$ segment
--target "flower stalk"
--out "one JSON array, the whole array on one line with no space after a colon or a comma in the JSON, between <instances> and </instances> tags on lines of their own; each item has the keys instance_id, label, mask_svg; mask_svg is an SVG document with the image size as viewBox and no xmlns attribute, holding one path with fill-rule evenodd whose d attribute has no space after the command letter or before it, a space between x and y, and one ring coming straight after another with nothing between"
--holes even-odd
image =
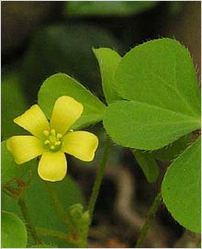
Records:
<instances>
[{"instance_id":1,"label":"flower stalk","mask_svg":"<svg viewBox=\"0 0 202 249\"><path fill-rule=\"evenodd\" d=\"M97 173L93 188L89 203L88 208L90 216L90 224L92 221L92 219L94 211L95 206L100 189L104 174L109 153L110 149L110 146L111 142L109 137L107 137L105 143L104 149L103 156L100 163Z\"/></svg>"},{"instance_id":2,"label":"flower stalk","mask_svg":"<svg viewBox=\"0 0 202 249\"><path fill-rule=\"evenodd\" d=\"M147 214L145 222L143 226L140 231L139 236L137 240L136 245L135 247L138 248L142 247L148 232L151 226L151 224L156 213L162 200L162 196L160 191L156 196Z\"/></svg>"},{"instance_id":3,"label":"flower stalk","mask_svg":"<svg viewBox=\"0 0 202 249\"><path fill-rule=\"evenodd\" d=\"M23 216L27 227L27 229L30 233L37 245L38 244L42 244L42 242L39 237L37 233L35 228L32 223L29 215L28 212L26 204L23 198L24 197L20 197L18 201L18 205L19 205Z\"/></svg>"}]
</instances>

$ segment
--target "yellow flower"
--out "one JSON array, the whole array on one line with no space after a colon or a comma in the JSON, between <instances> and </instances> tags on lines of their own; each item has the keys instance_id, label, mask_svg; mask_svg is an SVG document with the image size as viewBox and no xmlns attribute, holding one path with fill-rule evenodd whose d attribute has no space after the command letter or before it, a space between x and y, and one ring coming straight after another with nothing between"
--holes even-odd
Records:
<instances>
[{"instance_id":1,"label":"yellow flower","mask_svg":"<svg viewBox=\"0 0 202 249\"><path fill-rule=\"evenodd\" d=\"M20 116L14 119L14 122L28 131L33 135L13 136L7 140L7 148L12 153L17 164L22 164L38 156L42 155L39 162L38 169L38 174L43 180L52 181L52 182L61 180L65 177L67 169L67 164L65 156L65 152L83 161L92 161L94 157L98 144L98 138L92 133L85 131L74 131L70 130L71 126L79 119L83 111L83 105L71 97L67 96L62 96L57 99L53 109L51 118L49 123L45 115L37 104L34 105L23 114Z\"/></svg>"}]
</instances>

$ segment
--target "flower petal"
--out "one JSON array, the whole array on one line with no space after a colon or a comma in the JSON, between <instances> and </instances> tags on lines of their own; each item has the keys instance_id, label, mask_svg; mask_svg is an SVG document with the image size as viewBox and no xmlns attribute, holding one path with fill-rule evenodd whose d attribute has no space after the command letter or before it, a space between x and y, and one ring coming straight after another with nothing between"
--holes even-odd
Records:
<instances>
[{"instance_id":1,"label":"flower petal","mask_svg":"<svg viewBox=\"0 0 202 249\"><path fill-rule=\"evenodd\" d=\"M35 136L40 138L42 135L44 130L49 130L49 124L47 119L46 118L46 117L40 108L37 104L36 104L32 106L20 116L14 119L14 122L28 131Z\"/></svg>"},{"instance_id":2,"label":"flower petal","mask_svg":"<svg viewBox=\"0 0 202 249\"><path fill-rule=\"evenodd\" d=\"M71 97L67 96L62 96L57 99L54 106L50 123L51 128L55 129L58 133L65 134L65 133L75 122L81 115L83 111L83 105Z\"/></svg>"},{"instance_id":3,"label":"flower petal","mask_svg":"<svg viewBox=\"0 0 202 249\"><path fill-rule=\"evenodd\" d=\"M84 161L92 161L94 157L96 149L97 149L98 145L98 137L93 134L89 132L85 131L76 131L74 132L70 132L66 134L63 138L62 151L72 155L77 158Z\"/></svg>"},{"instance_id":4,"label":"flower petal","mask_svg":"<svg viewBox=\"0 0 202 249\"><path fill-rule=\"evenodd\" d=\"M38 173L40 177L44 180L53 182L62 180L65 176L67 171L67 164L66 160L65 155L63 152L59 151L57 152L44 152L40 160L38 168Z\"/></svg>"},{"instance_id":5,"label":"flower petal","mask_svg":"<svg viewBox=\"0 0 202 249\"><path fill-rule=\"evenodd\" d=\"M6 141L6 142L8 150L11 152L14 157L15 161L17 164L21 164L31 160L36 157L42 154L44 150L41 142L39 139L33 136L14 136L10 138Z\"/></svg>"}]
</instances>

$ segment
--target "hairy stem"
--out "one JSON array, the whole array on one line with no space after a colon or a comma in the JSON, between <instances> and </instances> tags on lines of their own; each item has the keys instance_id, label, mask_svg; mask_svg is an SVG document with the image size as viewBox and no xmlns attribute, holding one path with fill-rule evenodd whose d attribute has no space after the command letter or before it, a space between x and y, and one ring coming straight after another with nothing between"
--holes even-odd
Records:
<instances>
[{"instance_id":1,"label":"hairy stem","mask_svg":"<svg viewBox=\"0 0 202 249\"><path fill-rule=\"evenodd\" d=\"M27 229L30 233L37 245L38 244L42 244L42 242L38 236L38 235L35 228L32 223L30 218L26 204L23 198L24 197L20 197L18 201L18 205L19 205L23 216L26 224Z\"/></svg>"},{"instance_id":2,"label":"hairy stem","mask_svg":"<svg viewBox=\"0 0 202 249\"><path fill-rule=\"evenodd\" d=\"M136 243L136 248L142 247L147 234L149 230L154 217L162 200L161 192L159 192L156 196L147 214L145 222L143 226L140 231L139 236Z\"/></svg>"},{"instance_id":3,"label":"hairy stem","mask_svg":"<svg viewBox=\"0 0 202 249\"><path fill-rule=\"evenodd\" d=\"M92 221L92 219L96 202L100 189L101 185L105 170L108 157L110 148L110 138L107 137L106 140L104 148L103 156L100 163L97 173L93 188L89 203L88 208L90 216L90 220Z\"/></svg>"},{"instance_id":4,"label":"hairy stem","mask_svg":"<svg viewBox=\"0 0 202 249\"><path fill-rule=\"evenodd\" d=\"M67 234L60 231L44 228L40 227L36 227L37 232L43 236L49 236L54 237L60 240L62 240L68 242L75 243L75 244L77 243L73 240L72 239L72 238L67 235Z\"/></svg>"},{"instance_id":5,"label":"hairy stem","mask_svg":"<svg viewBox=\"0 0 202 249\"><path fill-rule=\"evenodd\" d=\"M36 227L37 232L40 234L44 236L48 236L55 237L58 239L62 240L67 241L67 235L65 233L55 230L44 228L40 227Z\"/></svg>"}]
</instances>

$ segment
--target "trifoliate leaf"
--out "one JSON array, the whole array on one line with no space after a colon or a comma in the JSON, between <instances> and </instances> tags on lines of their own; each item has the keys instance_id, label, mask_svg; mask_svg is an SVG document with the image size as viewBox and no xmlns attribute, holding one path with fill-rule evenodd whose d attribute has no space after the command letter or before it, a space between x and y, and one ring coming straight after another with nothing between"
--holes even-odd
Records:
<instances>
[{"instance_id":1,"label":"trifoliate leaf","mask_svg":"<svg viewBox=\"0 0 202 249\"><path fill-rule=\"evenodd\" d=\"M153 105L179 113L198 118L200 117L200 93L195 69L190 55L187 49L178 42L172 39L165 38L149 41L137 46L128 52L122 59L115 74L115 81L116 89L124 99L133 100L151 105Z\"/></svg>"},{"instance_id":2,"label":"trifoliate leaf","mask_svg":"<svg viewBox=\"0 0 202 249\"><path fill-rule=\"evenodd\" d=\"M51 76L45 80L40 89L38 96L38 100L39 104L47 116L50 118L54 104L57 98L61 96L68 96L72 97L83 104L84 110L80 119L76 123L73 128L83 127L98 122L102 120L105 109L105 105L95 96L83 86L74 79L67 75L62 73L58 73Z\"/></svg>"},{"instance_id":3,"label":"trifoliate leaf","mask_svg":"<svg viewBox=\"0 0 202 249\"><path fill-rule=\"evenodd\" d=\"M200 232L201 226L201 190L200 179L201 175L200 173L201 167L201 163L200 152L201 154L200 145L200 139L199 139L189 147L171 164L166 173L162 185L162 191L163 199L169 211L174 218L183 226L189 230L196 232Z\"/></svg>"},{"instance_id":4,"label":"trifoliate leaf","mask_svg":"<svg viewBox=\"0 0 202 249\"><path fill-rule=\"evenodd\" d=\"M113 86L114 74L117 67L121 60L121 56L116 52L113 50L109 48L101 48L97 49L93 49L94 52L99 64L101 74L102 82L102 86L103 90L107 103L110 103L118 99L120 99L115 91L114 87Z\"/></svg>"},{"instance_id":5,"label":"trifoliate leaf","mask_svg":"<svg viewBox=\"0 0 202 249\"><path fill-rule=\"evenodd\" d=\"M175 141L179 138L199 128L200 128L200 97L196 74L190 55L187 49L178 42L171 39L158 39L143 44L136 47L130 51L124 56L119 64L115 73L114 87L122 98L133 101L135 103L123 103L112 105L106 112L104 124L110 136L120 145L138 149L149 150L155 150Z\"/></svg>"},{"instance_id":6,"label":"trifoliate leaf","mask_svg":"<svg viewBox=\"0 0 202 249\"><path fill-rule=\"evenodd\" d=\"M156 106L134 101L120 101L111 104L107 108L104 117L104 126L107 132L116 143L123 146L143 150L153 150L158 149L176 140L180 137L193 131L200 127L200 121L196 117L192 117L181 113L179 113Z\"/></svg>"}]
</instances>

